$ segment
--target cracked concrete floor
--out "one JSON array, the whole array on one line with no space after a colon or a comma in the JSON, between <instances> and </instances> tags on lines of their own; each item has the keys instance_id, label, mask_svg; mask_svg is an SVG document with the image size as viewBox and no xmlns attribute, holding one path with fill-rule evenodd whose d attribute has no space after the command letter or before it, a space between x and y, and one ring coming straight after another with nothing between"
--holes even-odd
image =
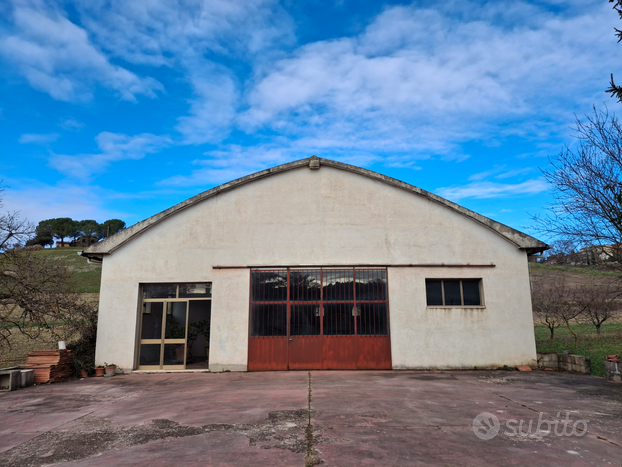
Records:
<instances>
[{"instance_id":1,"label":"cracked concrete floor","mask_svg":"<svg viewBox=\"0 0 622 467\"><path fill-rule=\"evenodd\" d=\"M528 373L471 371L424 372L406 371L312 371L312 444L310 448L305 430L308 423L308 374L304 372L136 374L45 385L0 395L0 466L207 465L237 465L305 466L305 452L311 448L315 460L329 466L394 465L443 465L622 466L622 387L597 377L539 372ZM480 440L474 432L473 419L482 412L492 427L475 425L478 433L495 437Z\"/></svg>"}]
</instances>

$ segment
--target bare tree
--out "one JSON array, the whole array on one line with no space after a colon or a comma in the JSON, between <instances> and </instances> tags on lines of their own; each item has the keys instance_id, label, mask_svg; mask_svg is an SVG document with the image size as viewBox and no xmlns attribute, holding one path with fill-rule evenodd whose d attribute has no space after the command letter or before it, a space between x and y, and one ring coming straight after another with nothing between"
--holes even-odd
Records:
<instances>
[{"instance_id":1,"label":"bare tree","mask_svg":"<svg viewBox=\"0 0 622 467\"><path fill-rule=\"evenodd\" d=\"M539 324L546 326L549 330L550 334L550 340L553 340L556 329L564 325L561 309L567 305L568 295L568 288L566 284L565 276L561 275L555 276L548 274L533 275L531 288L532 294L532 306L535 317Z\"/></svg>"},{"instance_id":2,"label":"bare tree","mask_svg":"<svg viewBox=\"0 0 622 467\"><path fill-rule=\"evenodd\" d=\"M19 212L15 211L13 212L8 212L0 216L0 252L13 246L25 243L29 238L33 236L35 229L34 225L24 219L20 218ZM3 206L2 200L6 186L0 186L0 208L4 207Z\"/></svg>"},{"instance_id":3,"label":"bare tree","mask_svg":"<svg viewBox=\"0 0 622 467\"><path fill-rule=\"evenodd\" d=\"M82 299L79 295L71 292L71 272L65 267L51 262L44 256L35 254L35 248L28 247L21 249L8 249L0 255L0 349L10 347L10 336L17 331L32 339L38 338L44 330L51 331L55 336L61 331L65 336L68 330L80 333L93 332L97 311L95 305Z\"/></svg>"},{"instance_id":4,"label":"bare tree","mask_svg":"<svg viewBox=\"0 0 622 467\"><path fill-rule=\"evenodd\" d=\"M552 247L544 253L545 261L550 264L559 265L573 265L581 262L582 259L580 254L575 249L577 248L572 240L561 239L552 242L550 246Z\"/></svg>"},{"instance_id":5,"label":"bare tree","mask_svg":"<svg viewBox=\"0 0 622 467\"><path fill-rule=\"evenodd\" d=\"M549 208L550 215L534 218L540 231L558 238L569 239L577 245L612 245L611 249L603 248L603 252L616 251L622 242L622 126L615 116L594 109L593 115L588 115L584 121L577 119L576 124L578 143L575 149L566 148L560 154L549 159L551 170L543 170L544 178L550 183L555 201Z\"/></svg>"},{"instance_id":6,"label":"bare tree","mask_svg":"<svg viewBox=\"0 0 622 467\"><path fill-rule=\"evenodd\" d=\"M565 325L569 330L573 336L576 344L578 337L577 333L572 329L572 323L583 313L584 309L577 301L577 290L569 285L565 275L549 272L547 273L542 273L532 276L532 306L534 314L538 323L547 327L550 333L550 340L553 340L555 329Z\"/></svg>"},{"instance_id":7,"label":"bare tree","mask_svg":"<svg viewBox=\"0 0 622 467\"><path fill-rule=\"evenodd\" d=\"M600 278L592 278L589 282L582 285L577 288L576 299L577 306L582 309L581 318L582 321L594 325L596 330L597 335L600 335L602 324L608 320L616 316L620 307L618 300L622 295L617 278L606 279Z\"/></svg>"},{"instance_id":8,"label":"bare tree","mask_svg":"<svg viewBox=\"0 0 622 467\"><path fill-rule=\"evenodd\" d=\"M37 247L16 248L35 232L34 226L19 217L19 213L15 212L0 216L0 352L10 346L12 333L18 332L32 339L38 338L45 329L58 336L75 334L94 343L97 318L97 306L84 300L77 294L71 292L72 282L71 272L65 267L51 262L45 256L36 254ZM0 187L0 208L4 189Z\"/></svg>"}]
</instances>

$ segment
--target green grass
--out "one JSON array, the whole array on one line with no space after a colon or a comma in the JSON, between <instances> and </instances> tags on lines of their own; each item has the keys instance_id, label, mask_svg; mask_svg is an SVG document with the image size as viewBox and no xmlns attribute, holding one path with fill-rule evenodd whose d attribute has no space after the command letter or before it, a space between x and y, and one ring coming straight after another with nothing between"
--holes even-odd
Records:
<instances>
[{"instance_id":1,"label":"green grass","mask_svg":"<svg viewBox=\"0 0 622 467\"><path fill-rule=\"evenodd\" d=\"M537 263L529 263L530 273L553 272L575 274L582 274L592 276L612 276L610 277L620 276L620 273L612 269L620 265L586 265L564 266L559 266Z\"/></svg>"},{"instance_id":2,"label":"green grass","mask_svg":"<svg viewBox=\"0 0 622 467\"><path fill-rule=\"evenodd\" d=\"M74 281L72 291L78 293L100 293L101 271L101 263L94 262L88 263L87 259L77 254L83 250L83 248L68 248L47 248L36 253L38 255L42 255L51 260L68 267L72 273Z\"/></svg>"},{"instance_id":3,"label":"green grass","mask_svg":"<svg viewBox=\"0 0 622 467\"><path fill-rule=\"evenodd\" d=\"M555 336L553 341L549 341L550 331L544 326L535 326L536 346L538 352L561 352L568 349L574 354L590 357L592 365L592 374L605 377L604 362L607 354L622 354L622 323L605 323L601 328L601 335L597 337L594 326L583 324L572 325L572 329L578 334L577 347L571 333L565 326L555 330Z\"/></svg>"}]
</instances>

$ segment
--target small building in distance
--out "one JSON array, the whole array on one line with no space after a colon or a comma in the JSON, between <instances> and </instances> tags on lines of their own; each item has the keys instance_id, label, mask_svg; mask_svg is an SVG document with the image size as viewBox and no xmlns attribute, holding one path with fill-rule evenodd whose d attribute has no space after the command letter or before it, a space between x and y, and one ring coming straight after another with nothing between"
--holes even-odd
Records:
<instances>
[{"instance_id":1,"label":"small building in distance","mask_svg":"<svg viewBox=\"0 0 622 467\"><path fill-rule=\"evenodd\" d=\"M97 243L101 240L97 237L93 236L89 237L85 236L81 236L69 242L64 242L64 244L57 242L55 246L56 248L65 247L82 247L84 248Z\"/></svg>"},{"instance_id":2,"label":"small building in distance","mask_svg":"<svg viewBox=\"0 0 622 467\"><path fill-rule=\"evenodd\" d=\"M586 247L580 249L579 254L581 260L581 264L591 265L596 264L601 264L607 262L619 262L622 257L622 246L619 244L605 244L603 245L594 245Z\"/></svg>"}]
</instances>

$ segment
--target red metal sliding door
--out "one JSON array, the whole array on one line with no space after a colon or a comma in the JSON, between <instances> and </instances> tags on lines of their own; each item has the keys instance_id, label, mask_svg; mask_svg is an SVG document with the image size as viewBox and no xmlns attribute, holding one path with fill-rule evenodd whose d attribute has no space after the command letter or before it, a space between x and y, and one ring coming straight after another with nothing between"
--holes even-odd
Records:
<instances>
[{"instance_id":1,"label":"red metal sliding door","mask_svg":"<svg viewBox=\"0 0 622 467\"><path fill-rule=\"evenodd\" d=\"M252 270L251 277L250 327L248 368L255 371L262 370L352 369L391 369L391 360L386 269L357 269L353 268L333 269L304 269Z\"/></svg>"}]
</instances>

